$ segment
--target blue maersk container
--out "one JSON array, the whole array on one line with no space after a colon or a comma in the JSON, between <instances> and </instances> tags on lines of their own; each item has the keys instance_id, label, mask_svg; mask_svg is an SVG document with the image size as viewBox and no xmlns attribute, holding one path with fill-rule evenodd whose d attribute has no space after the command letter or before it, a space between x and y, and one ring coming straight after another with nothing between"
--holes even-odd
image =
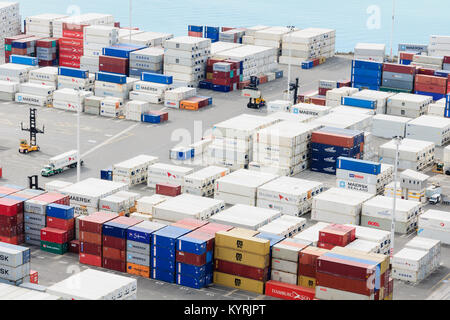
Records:
<instances>
[{"instance_id":1,"label":"blue maersk container","mask_svg":"<svg viewBox=\"0 0 450 320\"><path fill-rule=\"evenodd\" d=\"M114 83L119 84L126 84L127 80L127 79L126 75L122 75L113 73L102 72L98 72L96 75L96 80L99 81Z\"/></svg>"},{"instance_id":2,"label":"blue maersk container","mask_svg":"<svg viewBox=\"0 0 450 320\"><path fill-rule=\"evenodd\" d=\"M415 91L415 94L424 95L424 96L428 96L432 97L434 101L437 101L443 98L445 98L445 96L446 95L442 94L427 92L419 91Z\"/></svg>"},{"instance_id":3,"label":"blue maersk container","mask_svg":"<svg viewBox=\"0 0 450 320\"><path fill-rule=\"evenodd\" d=\"M346 106L350 106L362 108L369 109L373 110L377 108L377 100L373 99L365 98L345 97L342 97L341 104Z\"/></svg>"},{"instance_id":4,"label":"blue maersk container","mask_svg":"<svg viewBox=\"0 0 450 320\"><path fill-rule=\"evenodd\" d=\"M47 216L59 219L69 220L74 218L74 208L73 206L69 206L58 204L48 204L46 208L46 212Z\"/></svg>"},{"instance_id":5,"label":"blue maersk container","mask_svg":"<svg viewBox=\"0 0 450 320\"><path fill-rule=\"evenodd\" d=\"M89 72L86 70L79 69L67 67L59 67L58 70L58 75L71 77L78 78L87 79L89 76Z\"/></svg>"},{"instance_id":6,"label":"blue maersk container","mask_svg":"<svg viewBox=\"0 0 450 320\"><path fill-rule=\"evenodd\" d=\"M379 175L381 172L381 164L379 163L368 161L357 159L343 157L339 157L338 160L337 168L345 170L353 171L374 175Z\"/></svg>"},{"instance_id":7,"label":"blue maersk container","mask_svg":"<svg viewBox=\"0 0 450 320\"><path fill-rule=\"evenodd\" d=\"M26 65L31 66L37 66L38 64L38 59L34 57L25 56L19 55L11 55L10 58L10 63Z\"/></svg>"},{"instance_id":8,"label":"blue maersk container","mask_svg":"<svg viewBox=\"0 0 450 320\"><path fill-rule=\"evenodd\" d=\"M169 84L167 85L173 84L173 77L156 73L147 72L143 72L141 75L141 81L157 83L162 84Z\"/></svg>"}]
</instances>

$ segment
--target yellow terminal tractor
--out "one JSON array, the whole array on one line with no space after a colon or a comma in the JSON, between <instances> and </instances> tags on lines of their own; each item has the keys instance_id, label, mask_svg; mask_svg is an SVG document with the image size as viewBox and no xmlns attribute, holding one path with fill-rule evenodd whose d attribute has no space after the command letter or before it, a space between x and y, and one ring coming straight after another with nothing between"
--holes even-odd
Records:
<instances>
[{"instance_id":1,"label":"yellow terminal tractor","mask_svg":"<svg viewBox=\"0 0 450 320\"><path fill-rule=\"evenodd\" d=\"M251 76L250 80L250 84L247 86L242 90L242 96L245 97L249 98L249 102L247 105L248 108L255 109L260 109L266 106L266 103L262 96L261 90L260 92L258 88L259 81L258 77L254 76Z\"/></svg>"},{"instance_id":2,"label":"yellow terminal tractor","mask_svg":"<svg viewBox=\"0 0 450 320\"><path fill-rule=\"evenodd\" d=\"M37 145L37 141L36 136L39 133L44 133L44 126L41 130L36 127L36 110L38 110L34 108L30 108L29 127L25 129L23 123L21 123L21 130L30 132L30 143L25 139L21 139L20 142L19 153L26 154L33 152L40 151L40 147Z\"/></svg>"}]
</instances>

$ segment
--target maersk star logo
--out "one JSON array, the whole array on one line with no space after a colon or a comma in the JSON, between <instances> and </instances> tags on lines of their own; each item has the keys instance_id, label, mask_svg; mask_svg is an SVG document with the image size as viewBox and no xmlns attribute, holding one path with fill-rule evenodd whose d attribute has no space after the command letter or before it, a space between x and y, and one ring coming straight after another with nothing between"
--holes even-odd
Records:
<instances>
[{"instance_id":1,"label":"maersk star logo","mask_svg":"<svg viewBox=\"0 0 450 320\"><path fill-rule=\"evenodd\" d=\"M339 184L340 188L345 188L345 182L341 181Z\"/></svg>"},{"instance_id":2,"label":"maersk star logo","mask_svg":"<svg viewBox=\"0 0 450 320\"><path fill-rule=\"evenodd\" d=\"M18 101L21 102L22 102L23 99L22 96L18 96Z\"/></svg>"}]
</instances>

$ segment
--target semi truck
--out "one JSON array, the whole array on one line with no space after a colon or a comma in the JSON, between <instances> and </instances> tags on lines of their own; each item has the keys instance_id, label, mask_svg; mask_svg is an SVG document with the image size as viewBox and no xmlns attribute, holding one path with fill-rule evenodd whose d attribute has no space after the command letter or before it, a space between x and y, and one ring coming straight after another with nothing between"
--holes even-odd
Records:
<instances>
[{"instance_id":1,"label":"semi truck","mask_svg":"<svg viewBox=\"0 0 450 320\"><path fill-rule=\"evenodd\" d=\"M77 150L72 150L62 154L49 159L48 163L41 171L41 175L44 177L49 177L61 173L67 169L76 168L78 160L77 155ZM80 164L83 165L84 161L80 161Z\"/></svg>"}]
</instances>

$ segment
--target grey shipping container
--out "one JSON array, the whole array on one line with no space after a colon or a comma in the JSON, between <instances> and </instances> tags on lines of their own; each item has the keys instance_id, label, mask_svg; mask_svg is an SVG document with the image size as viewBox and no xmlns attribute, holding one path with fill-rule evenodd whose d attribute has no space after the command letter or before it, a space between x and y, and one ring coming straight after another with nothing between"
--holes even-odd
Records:
<instances>
[{"instance_id":1,"label":"grey shipping container","mask_svg":"<svg viewBox=\"0 0 450 320\"><path fill-rule=\"evenodd\" d=\"M383 79L383 81L382 82L384 87L395 88L407 90L413 90L413 83L411 82L409 82L397 80Z\"/></svg>"},{"instance_id":2,"label":"grey shipping container","mask_svg":"<svg viewBox=\"0 0 450 320\"><path fill-rule=\"evenodd\" d=\"M383 79L389 80L393 80L402 81L413 83L414 81L415 76L411 74L407 74L390 72L385 71L384 73L383 71Z\"/></svg>"}]
</instances>

